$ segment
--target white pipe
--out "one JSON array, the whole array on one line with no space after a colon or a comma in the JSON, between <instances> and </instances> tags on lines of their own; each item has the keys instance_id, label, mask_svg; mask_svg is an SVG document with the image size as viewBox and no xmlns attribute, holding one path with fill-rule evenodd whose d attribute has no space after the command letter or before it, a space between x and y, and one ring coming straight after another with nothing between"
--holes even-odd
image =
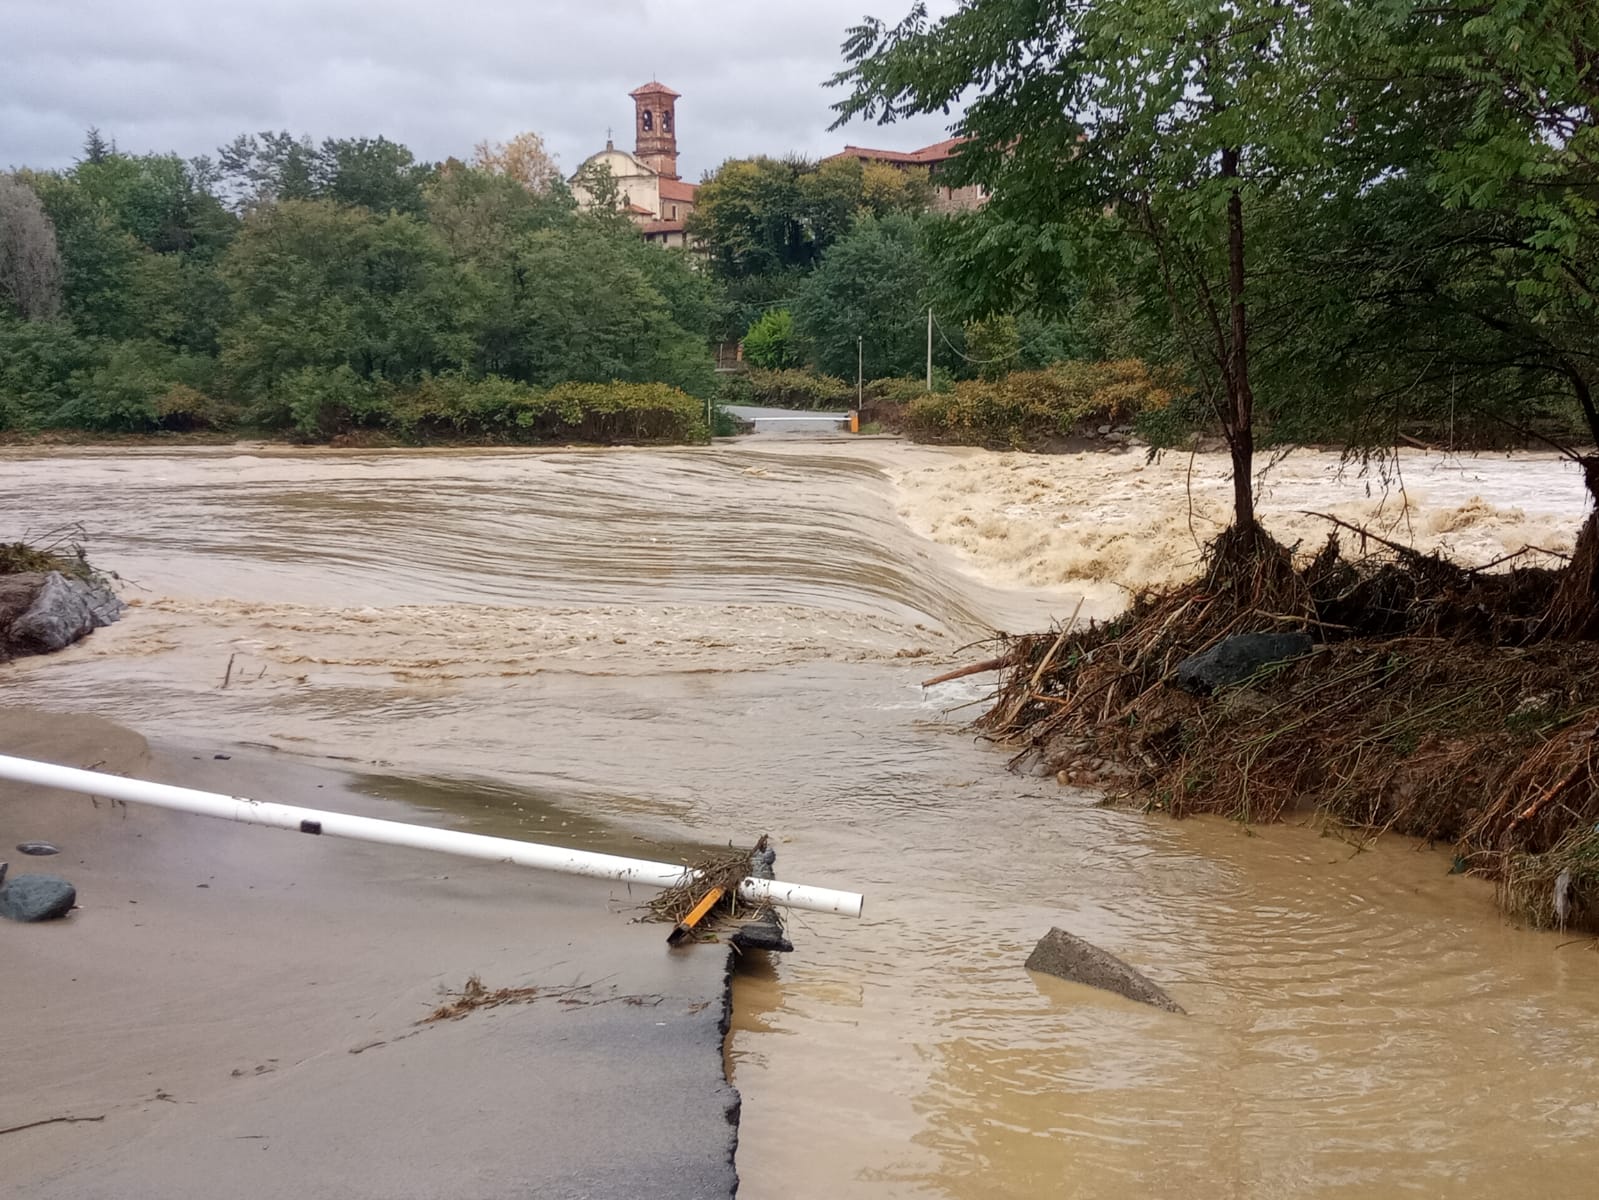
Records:
<instances>
[{"instance_id":1,"label":"white pipe","mask_svg":"<svg viewBox=\"0 0 1599 1200\"><path fill-rule=\"evenodd\" d=\"M660 888L676 885L690 872L686 867L469 833L223 795L0 754L0 778L252 824L430 850L565 873ZM864 898L856 893L748 877L739 885L741 898L812 911L860 917Z\"/></svg>"}]
</instances>

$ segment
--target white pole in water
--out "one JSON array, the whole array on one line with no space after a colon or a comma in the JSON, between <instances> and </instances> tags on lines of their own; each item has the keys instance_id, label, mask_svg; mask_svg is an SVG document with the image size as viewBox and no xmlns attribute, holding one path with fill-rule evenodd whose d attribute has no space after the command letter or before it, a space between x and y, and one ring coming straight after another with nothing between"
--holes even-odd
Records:
<instances>
[{"instance_id":1,"label":"white pole in water","mask_svg":"<svg viewBox=\"0 0 1599 1200\"><path fill-rule=\"evenodd\" d=\"M254 800L101 773L0 754L0 778L264 826L430 850L565 873L660 888L677 885L690 871L683 866L588 852L509 839ZM861 894L748 877L739 886L742 899L819 912L860 917L864 903Z\"/></svg>"}]
</instances>

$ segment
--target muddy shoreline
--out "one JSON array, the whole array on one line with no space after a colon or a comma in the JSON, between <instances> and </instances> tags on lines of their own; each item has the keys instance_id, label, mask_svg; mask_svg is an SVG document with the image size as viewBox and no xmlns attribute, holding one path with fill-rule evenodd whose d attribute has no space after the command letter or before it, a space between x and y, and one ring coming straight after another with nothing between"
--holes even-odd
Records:
<instances>
[{"instance_id":1,"label":"muddy shoreline","mask_svg":"<svg viewBox=\"0 0 1599 1200\"><path fill-rule=\"evenodd\" d=\"M0 974L0 1057L9 1065L0 1103L7 1194L29 1198L233 1195L258 1200L321 1194L361 1197L667 1194L689 1197L733 1194L739 1098L722 1071L731 1000L729 951L710 945L668 954L659 926L635 924L637 899L607 885L385 847L298 837L196 817L0 783L0 834L7 844L47 836L63 853L23 864L75 882L81 908L62 920L32 927L0 922L8 970ZM0 710L0 751L345 811L446 823L450 817L375 798L346 773L217 741L201 746L153 743L107 721L13 708ZM433 1024L416 1023L474 974L491 986L541 986L552 997Z\"/></svg>"}]
</instances>

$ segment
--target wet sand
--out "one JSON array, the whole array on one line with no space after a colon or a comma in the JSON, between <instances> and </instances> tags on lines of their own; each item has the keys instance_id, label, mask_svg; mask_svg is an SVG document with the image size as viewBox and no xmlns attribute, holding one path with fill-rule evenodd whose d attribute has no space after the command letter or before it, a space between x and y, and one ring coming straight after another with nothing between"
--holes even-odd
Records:
<instances>
[{"instance_id":1,"label":"wet sand","mask_svg":"<svg viewBox=\"0 0 1599 1200\"><path fill-rule=\"evenodd\" d=\"M56 872L76 884L81 908L62 921L30 926L1 922L0 1130L65 1116L91 1119L45 1124L4 1134L0 1191L35 1198L296 1197L716 1196L734 1191L737 1096L722 1074L729 954L717 946L668 953L660 925L635 924L637 897L614 885L329 838L314 838L0 783L0 839L50 839L63 853L43 859L9 854L13 872ZM300 760L227 746L149 746L136 734L99 719L0 709L0 750L211 789L399 819L419 819L416 810L364 794L349 777ZM474 973L490 988L540 986L558 994L445 1022L416 1024Z\"/></svg>"}]
</instances>

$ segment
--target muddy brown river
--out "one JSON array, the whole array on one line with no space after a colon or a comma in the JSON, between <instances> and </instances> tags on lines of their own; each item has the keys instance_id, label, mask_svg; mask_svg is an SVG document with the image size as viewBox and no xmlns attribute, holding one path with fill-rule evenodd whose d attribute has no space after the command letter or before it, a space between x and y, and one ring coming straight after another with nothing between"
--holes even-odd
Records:
<instances>
[{"instance_id":1,"label":"muddy brown river","mask_svg":"<svg viewBox=\"0 0 1599 1200\"><path fill-rule=\"evenodd\" d=\"M1481 882L1450 875L1447 855L1394 838L1366 850L1315 829L1170 821L1099 807L1094 795L1004 773L1004 755L962 732L983 680L923 691L918 681L978 654L960 649L990 627L1035 628L1090 595L1085 612L1110 612L1118 570L1135 582L1182 569L1184 463L1143 466L1139 455L1044 460L897 446L771 443L697 450L402 453L262 449L8 451L0 459L0 537L82 522L98 564L121 575L129 616L71 651L0 672L0 701L91 712L160 739L270 747L380 777L389 793L481 829L614 848L778 839L782 877L866 892L863 921L808 916L793 923L798 952L739 977L728 1066L744 1100L738 1164L745 1197L1460 1197L1590 1195L1599 1166L1599 958L1590 942L1507 927ZM1580 485L1555 462L1500 460L1420 463L1421 497L1398 516L1424 545L1469 533L1485 557L1527 527L1542 545L1568 539L1581 509ZM1116 951L1160 981L1191 1013L1176 1017L1025 972L1020 963L1052 924ZM1330 458L1302 457L1281 484L1281 512L1379 503ZM1221 467L1202 462L1200 495Z\"/></svg>"}]
</instances>

